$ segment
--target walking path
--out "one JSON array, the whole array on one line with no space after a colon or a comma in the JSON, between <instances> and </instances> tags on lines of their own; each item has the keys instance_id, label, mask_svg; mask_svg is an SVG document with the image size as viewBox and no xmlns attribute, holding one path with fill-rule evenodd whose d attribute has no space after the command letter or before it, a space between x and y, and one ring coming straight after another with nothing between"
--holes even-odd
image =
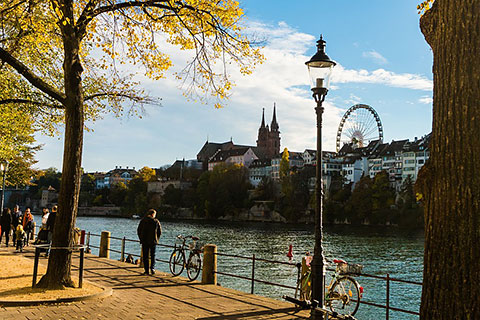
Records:
<instances>
[{"instance_id":1,"label":"walking path","mask_svg":"<svg viewBox=\"0 0 480 320\"><path fill-rule=\"evenodd\" d=\"M296 312L292 304L213 285L203 285L198 282L190 282L181 277L173 277L169 274L158 272L153 276L142 275L144 269L137 266L87 254L85 258L84 279L90 282L113 288L113 295L104 299L90 300L65 304L33 306L29 307L0 307L0 317L4 319L120 319L124 320L135 319L243 319L305 319L309 318L309 312L305 311ZM29 247L24 255L33 259L33 250ZM73 261L74 267L78 266L78 259L74 257ZM1 247L1 250L13 250Z\"/></svg>"}]
</instances>

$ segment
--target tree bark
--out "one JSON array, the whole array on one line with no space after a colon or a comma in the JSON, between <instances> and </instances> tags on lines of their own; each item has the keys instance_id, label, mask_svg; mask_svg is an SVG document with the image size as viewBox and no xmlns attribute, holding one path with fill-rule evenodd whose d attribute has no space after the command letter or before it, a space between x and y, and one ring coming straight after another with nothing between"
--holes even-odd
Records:
<instances>
[{"instance_id":1,"label":"tree bark","mask_svg":"<svg viewBox=\"0 0 480 320\"><path fill-rule=\"evenodd\" d=\"M480 319L480 177L479 167L480 159L480 0L436 0L432 8L425 13L420 22L421 30L433 51L433 68L434 86L432 140L430 159L422 174L425 178L423 190L425 197L425 238L424 273L421 310L421 319Z\"/></svg>"},{"instance_id":2,"label":"tree bark","mask_svg":"<svg viewBox=\"0 0 480 320\"><path fill-rule=\"evenodd\" d=\"M65 86L65 134L62 176L58 202L58 210L55 220L52 242L52 248L71 248L73 244L73 234L78 208L78 201L82 171L81 166L83 142L84 112L83 104L84 102L81 76L83 71L79 54L80 40L74 29L67 27L63 29L64 51L65 56L63 65ZM51 249L47 271L38 284L39 287L52 288L70 287L74 285L71 279L71 249Z\"/></svg>"}]
</instances>

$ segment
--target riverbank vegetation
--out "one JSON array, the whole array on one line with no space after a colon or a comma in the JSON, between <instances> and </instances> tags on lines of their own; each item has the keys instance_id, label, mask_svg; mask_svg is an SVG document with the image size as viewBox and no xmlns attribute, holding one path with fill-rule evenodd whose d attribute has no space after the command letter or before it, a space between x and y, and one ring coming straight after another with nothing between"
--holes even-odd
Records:
<instances>
[{"instance_id":1,"label":"riverbank vegetation","mask_svg":"<svg viewBox=\"0 0 480 320\"><path fill-rule=\"evenodd\" d=\"M155 170L147 167L142 168L136 176L127 183L120 182L109 188L96 189L93 175L85 174L82 179L80 198L80 205L84 207L117 206L124 216L141 215L150 208L154 208L166 217L172 218L219 219L249 219L240 217L251 217L252 207L262 212L258 219L268 221L273 213L282 216L282 221L307 223L312 222L315 208L314 187L315 167L311 166L290 169L285 165L279 181L264 178L256 188L249 183L247 170L244 166L220 164L211 171L202 171L197 169L172 167ZM398 192L392 187L387 172L381 172L373 178L364 175L354 186L350 183L346 183L341 176L328 177L330 182L325 192L324 209L324 222L328 224L377 225L395 225L403 227L423 228L423 205L416 201L413 182L407 178ZM41 198L41 191L51 186L59 187L61 174L50 168L39 178L33 190L32 198ZM149 189L149 183L161 181L168 186L161 192ZM174 181L178 184L167 184ZM181 175L181 183L178 182Z\"/></svg>"}]
</instances>

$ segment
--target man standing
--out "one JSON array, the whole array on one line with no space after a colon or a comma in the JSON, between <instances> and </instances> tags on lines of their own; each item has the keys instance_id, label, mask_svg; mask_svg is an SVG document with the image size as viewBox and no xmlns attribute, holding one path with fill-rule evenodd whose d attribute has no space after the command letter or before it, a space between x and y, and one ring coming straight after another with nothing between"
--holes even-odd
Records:
<instances>
[{"instance_id":1,"label":"man standing","mask_svg":"<svg viewBox=\"0 0 480 320\"><path fill-rule=\"evenodd\" d=\"M145 270L144 274L148 275L150 270L151 275L155 274L155 254L156 246L161 235L162 231L160 222L156 218L156 211L153 209L149 209L146 216L141 220L138 226L137 231L138 236L142 246L142 250L144 269ZM150 255L150 261L148 260Z\"/></svg>"},{"instance_id":2,"label":"man standing","mask_svg":"<svg viewBox=\"0 0 480 320\"><path fill-rule=\"evenodd\" d=\"M48 242L50 245L50 247L46 249L45 257L48 257L49 254L52 241L54 225L55 225L55 220L58 207L56 205L52 207L51 213L50 213L46 222L46 229L48 230L48 234L47 238Z\"/></svg>"}]
</instances>

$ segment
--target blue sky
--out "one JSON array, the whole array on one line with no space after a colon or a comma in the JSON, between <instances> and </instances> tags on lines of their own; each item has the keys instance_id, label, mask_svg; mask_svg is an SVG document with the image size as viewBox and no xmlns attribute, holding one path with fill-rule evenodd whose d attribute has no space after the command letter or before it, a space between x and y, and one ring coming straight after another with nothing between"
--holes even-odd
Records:
<instances>
[{"instance_id":1,"label":"blue sky","mask_svg":"<svg viewBox=\"0 0 480 320\"><path fill-rule=\"evenodd\" d=\"M118 119L108 116L92 125L93 131L85 133L83 165L86 171L108 171L116 166L140 168L144 166L157 167L172 163L177 159L193 159L207 139L212 142L225 142L232 138L235 143L255 145L263 107L265 110L266 121L270 123L274 101L277 107L277 118L281 133L281 146L293 151L315 148L316 134L314 104L308 88L309 77L304 63L314 54L316 41L322 33L327 43L327 54L338 63L332 74L331 88L324 104L323 143L324 149L333 151L335 147L335 135L342 115L352 104L361 103L372 106L380 116L384 130L384 141L411 139L431 132L432 112L432 54L419 29L417 9L418 0L387 1L371 0L318 1L248 0L240 2L246 13L244 23L247 29L266 40L264 51L267 60L251 76L243 77L233 71L233 78L237 82L224 109L213 109L214 100L205 105L185 101L173 77L154 82L139 77L143 86L153 95L162 98L162 107L147 107L144 118L128 118ZM55 167L62 170L63 137L52 138L38 135L36 140L43 145L43 150L37 153L38 168ZM177 66L171 72L180 69L186 58L183 53L167 48Z\"/></svg>"}]
</instances>

